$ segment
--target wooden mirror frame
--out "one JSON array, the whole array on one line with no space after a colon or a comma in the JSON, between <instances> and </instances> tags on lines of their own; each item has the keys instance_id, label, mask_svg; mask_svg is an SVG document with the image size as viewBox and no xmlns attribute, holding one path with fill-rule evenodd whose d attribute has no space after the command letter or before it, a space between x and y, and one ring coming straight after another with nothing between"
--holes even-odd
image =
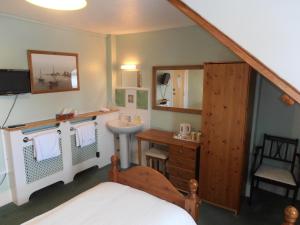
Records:
<instances>
[{"instance_id":1,"label":"wooden mirror frame","mask_svg":"<svg viewBox=\"0 0 300 225\"><path fill-rule=\"evenodd\" d=\"M200 69L198 70L204 69L204 66L202 65L179 65L177 66L153 66L152 71L152 109L155 110L159 110L176 112L189 113L196 114L200 114L202 113L202 109L185 108L173 107L165 107L156 105L156 96L157 92L156 90L157 82L157 78L156 74L158 70L193 70Z\"/></svg>"}]
</instances>

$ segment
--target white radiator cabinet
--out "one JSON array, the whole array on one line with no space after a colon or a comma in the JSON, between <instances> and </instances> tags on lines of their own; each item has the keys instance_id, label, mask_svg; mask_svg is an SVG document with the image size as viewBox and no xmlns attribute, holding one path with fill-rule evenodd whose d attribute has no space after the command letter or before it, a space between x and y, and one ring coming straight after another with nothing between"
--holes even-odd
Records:
<instances>
[{"instance_id":1,"label":"white radiator cabinet","mask_svg":"<svg viewBox=\"0 0 300 225\"><path fill-rule=\"evenodd\" d=\"M111 160L111 156L115 154L114 134L107 128L106 123L111 120L118 119L119 113L120 112L115 112L111 113L102 115L97 118L98 126L98 150L100 153L100 162L99 166L100 168L105 166L111 163L110 158Z\"/></svg>"},{"instance_id":2,"label":"white radiator cabinet","mask_svg":"<svg viewBox=\"0 0 300 225\"><path fill-rule=\"evenodd\" d=\"M30 195L36 191L57 182L61 181L65 183L65 184L71 182L76 174L84 170L97 165L100 168L110 164L110 158L115 153L114 138L114 134L110 132L106 125L107 121L117 119L119 115L119 112L112 112L107 114L97 115L93 121L96 122L97 135L96 152L99 152L100 157L93 156L78 162L73 163L72 140L72 136L75 132L76 126L89 121L84 121L76 123L71 123L70 121L60 122L58 126L44 131L40 131L25 133L21 130L13 131L3 131L3 139L5 143L5 149L7 156L10 186L12 195L12 200L16 205L21 205L29 201ZM46 162L38 163L34 161L33 152L32 141L24 142L23 140L26 136L30 141L35 135L51 131L56 131L60 133L61 149L62 155L50 161L52 163Z\"/></svg>"},{"instance_id":3,"label":"white radiator cabinet","mask_svg":"<svg viewBox=\"0 0 300 225\"><path fill-rule=\"evenodd\" d=\"M82 121L75 124L73 124L69 122L67 122L69 127L69 132L66 138L68 146L66 146L71 157L67 159L65 163L70 170L72 179L73 180L76 174L89 168L96 166L100 167L100 162L99 158L96 157L96 152L99 151L99 147L95 144L93 144L89 146L85 149L75 147L75 131L77 128L79 126L93 122L97 122L97 117L95 120L87 121ZM97 125L96 127L96 133L100 132L99 131L99 129ZM96 150L94 153L94 146L95 146ZM74 161L73 163L73 159L74 157ZM72 144L73 141L73 146Z\"/></svg>"},{"instance_id":4,"label":"white radiator cabinet","mask_svg":"<svg viewBox=\"0 0 300 225\"><path fill-rule=\"evenodd\" d=\"M29 201L30 195L36 191L59 181L64 181L62 182L67 183L71 180L66 177L63 168L63 162L61 162L61 169L58 171L52 174L30 182L27 181L26 169L24 152L24 148L28 146L32 145L32 142L24 143L23 140L26 136L27 137L32 135L25 135L20 131L9 132L5 132L5 140L7 144L6 149L7 153L9 166L11 173L9 174L10 186L12 194L12 198L13 202L17 205L21 205ZM62 153L61 157L65 159L65 152L62 147ZM60 126L52 130L61 130L64 128Z\"/></svg>"}]
</instances>

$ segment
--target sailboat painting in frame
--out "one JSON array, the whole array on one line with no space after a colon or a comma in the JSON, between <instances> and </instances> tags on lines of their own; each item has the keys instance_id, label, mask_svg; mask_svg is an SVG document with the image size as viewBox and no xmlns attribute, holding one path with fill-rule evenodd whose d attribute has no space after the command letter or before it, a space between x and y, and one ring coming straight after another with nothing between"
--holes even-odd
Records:
<instances>
[{"instance_id":1,"label":"sailboat painting in frame","mask_svg":"<svg viewBox=\"0 0 300 225\"><path fill-rule=\"evenodd\" d=\"M78 54L74 53L52 52L46 51L28 50L28 62L30 71L31 85L31 89L33 94L45 93L58 92L79 90L80 88L79 84L78 61Z\"/></svg>"}]
</instances>

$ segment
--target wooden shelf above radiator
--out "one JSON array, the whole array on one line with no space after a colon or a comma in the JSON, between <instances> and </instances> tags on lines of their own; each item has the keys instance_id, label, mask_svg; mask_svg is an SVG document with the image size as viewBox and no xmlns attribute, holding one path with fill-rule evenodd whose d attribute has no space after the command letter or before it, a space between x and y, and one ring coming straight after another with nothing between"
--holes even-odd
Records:
<instances>
[{"instance_id":1,"label":"wooden shelf above radiator","mask_svg":"<svg viewBox=\"0 0 300 225\"><path fill-rule=\"evenodd\" d=\"M15 131L20 130L31 129L44 126L49 126L54 125L61 122L71 121L89 118L100 115L107 114L119 111L117 110L112 110L108 112L102 112L98 111L79 114L71 119L65 120L59 120L53 119L38 121L25 124L25 126L23 126L12 128L6 128L3 130L10 131Z\"/></svg>"}]
</instances>

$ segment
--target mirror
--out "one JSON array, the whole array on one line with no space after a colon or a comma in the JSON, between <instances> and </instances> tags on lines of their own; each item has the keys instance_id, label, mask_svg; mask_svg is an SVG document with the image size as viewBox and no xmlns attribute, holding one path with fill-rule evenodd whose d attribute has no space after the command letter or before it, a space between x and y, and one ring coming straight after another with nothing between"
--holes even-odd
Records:
<instances>
[{"instance_id":1,"label":"mirror","mask_svg":"<svg viewBox=\"0 0 300 225\"><path fill-rule=\"evenodd\" d=\"M121 70L121 86L124 87L141 87L141 75L140 71L136 70Z\"/></svg>"},{"instance_id":2,"label":"mirror","mask_svg":"<svg viewBox=\"0 0 300 225\"><path fill-rule=\"evenodd\" d=\"M202 65L191 65L189 66L154 66L153 69L152 97L152 108L158 110L162 110L169 111L190 113L201 114L202 109L203 91L203 85L204 71Z\"/></svg>"}]
</instances>

